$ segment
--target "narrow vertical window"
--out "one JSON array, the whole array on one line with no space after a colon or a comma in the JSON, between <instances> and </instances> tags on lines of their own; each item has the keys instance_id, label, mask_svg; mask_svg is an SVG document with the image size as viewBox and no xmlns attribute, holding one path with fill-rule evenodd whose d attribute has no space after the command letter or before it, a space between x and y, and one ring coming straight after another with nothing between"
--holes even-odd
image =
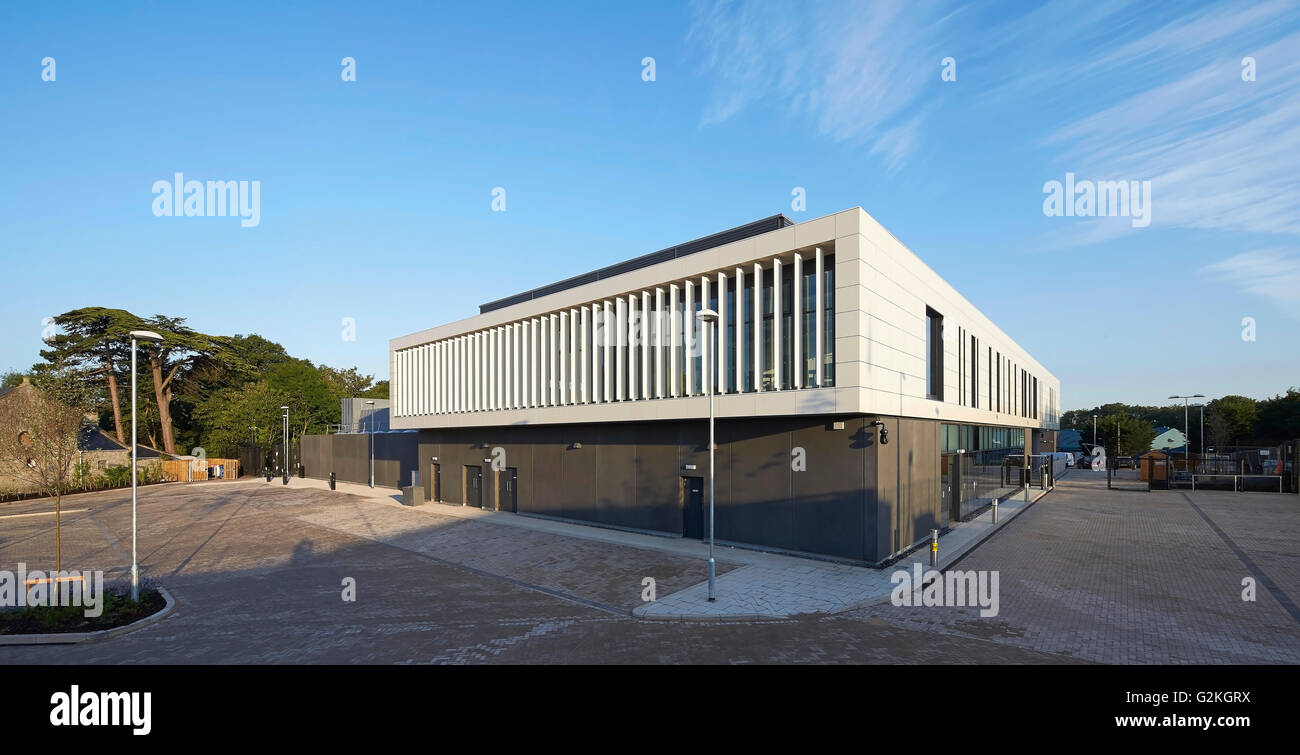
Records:
<instances>
[{"instance_id":1,"label":"narrow vertical window","mask_svg":"<svg viewBox=\"0 0 1300 755\"><path fill-rule=\"evenodd\" d=\"M774 371L775 359L780 356L773 353L774 324L773 295L774 278L777 274L774 270L772 275L766 275L763 279L761 309L762 313L761 332L761 380L762 390L772 390L774 386Z\"/></svg>"},{"instance_id":2,"label":"narrow vertical window","mask_svg":"<svg viewBox=\"0 0 1300 755\"><path fill-rule=\"evenodd\" d=\"M927 399L943 401L943 316L927 306L926 311L926 355Z\"/></svg>"},{"instance_id":3,"label":"narrow vertical window","mask_svg":"<svg viewBox=\"0 0 1300 755\"><path fill-rule=\"evenodd\" d=\"M736 348L737 328L737 318L740 313L737 307L736 284L727 287L725 308L727 313L726 332L723 337L726 352L729 360L738 358L739 354ZM728 392L735 392L739 390L735 379L738 371L735 365L730 365L723 376L724 384L724 390Z\"/></svg>"},{"instance_id":4,"label":"narrow vertical window","mask_svg":"<svg viewBox=\"0 0 1300 755\"><path fill-rule=\"evenodd\" d=\"M822 349L823 353L822 378L822 387L833 387L835 383L835 256L831 254L824 257L823 285L823 322L822 326L823 336Z\"/></svg>"},{"instance_id":5,"label":"narrow vertical window","mask_svg":"<svg viewBox=\"0 0 1300 755\"><path fill-rule=\"evenodd\" d=\"M780 385L784 388L794 388L794 382L794 324L795 282L792 270L793 265L782 265L781 291L780 336L781 351L780 362Z\"/></svg>"},{"instance_id":6,"label":"narrow vertical window","mask_svg":"<svg viewBox=\"0 0 1300 755\"><path fill-rule=\"evenodd\" d=\"M802 269L800 305L802 309L800 323L801 363L798 367L802 372L802 382L804 386L815 387L816 361L817 357L815 332L817 320L816 305L816 270L814 264L804 264Z\"/></svg>"}]
</instances>

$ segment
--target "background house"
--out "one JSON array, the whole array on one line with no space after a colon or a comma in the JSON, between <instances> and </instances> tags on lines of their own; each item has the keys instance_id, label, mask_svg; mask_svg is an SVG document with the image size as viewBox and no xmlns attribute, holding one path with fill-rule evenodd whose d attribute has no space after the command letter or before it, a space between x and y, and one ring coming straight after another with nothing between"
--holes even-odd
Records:
<instances>
[{"instance_id":1,"label":"background house","mask_svg":"<svg viewBox=\"0 0 1300 755\"><path fill-rule=\"evenodd\" d=\"M111 468L117 466L129 468L131 460L129 446L120 443L99 429L96 416L88 414L80 429L77 440L78 458L76 464L84 464L83 471L91 478L102 476ZM19 477L0 472L0 492L29 492L33 485ZM157 469L161 463L161 453L151 448L139 444L136 449L140 468ZM11 401L23 392L37 390L25 376L21 384L0 392L0 402ZM0 432L11 433L22 433L21 427L0 427Z\"/></svg>"},{"instance_id":2,"label":"background house","mask_svg":"<svg viewBox=\"0 0 1300 755\"><path fill-rule=\"evenodd\" d=\"M1150 446L1151 450L1159 450L1180 453L1185 452L1187 441L1183 432L1174 428L1166 427L1158 427Z\"/></svg>"}]
</instances>

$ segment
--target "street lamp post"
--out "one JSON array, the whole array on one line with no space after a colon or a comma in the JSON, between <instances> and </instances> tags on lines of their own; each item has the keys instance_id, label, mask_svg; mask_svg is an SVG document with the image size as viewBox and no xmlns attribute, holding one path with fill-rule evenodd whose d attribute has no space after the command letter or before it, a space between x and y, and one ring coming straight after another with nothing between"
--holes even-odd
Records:
<instances>
[{"instance_id":1,"label":"street lamp post","mask_svg":"<svg viewBox=\"0 0 1300 755\"><path fill-rule=\"evenodd\" d=\"M1096 446L1097 442L1097 423L1098 415L1094 414L1093 416L1094 424L1094 434L1093 445Z\"/></svg>"},{"instance_id":2,"label":"street lamp post","mask_svg":"<svg viewBox=\"0 0 1300 755\"><path fill-rule=\"evenodd\" d=\"M1193 394L1188 396L1172 395L1168 399L1180 399L1184 400L1185 406L1185 435L1184 454L1185 464L1189 458L1190 446L1189 408L1189 398L1204 398L1204 394Z\"/></svg>"},{"instance_id":3,"label":"street lamp post","mask_svg":"<svg viewBox=\"0 0 1300 755\"><path fill-rule=\"evenodd\" d=\"M365 402L369 409L369 445L370 449L369 453L370 457L369 464L369 487L373 488L375 484L374 461L374 429L373 425L374 417L374 409L375 401L371 400Z\"/></svg>"},{"instance_id":4,"label":"street lamp post","mask_svg":"<svg viewBox=\"0 0 1300 755\"><path fill-rule=\"evenodd\" d=\"M702 381L705 385L709 408L709 545L708 572L708 600L712 602L716 600L715 583L716 566L714 557L715 485L715 426L713 388L713 372L711 364L716 345L716 326L718 319L718 312L704 307L696 315L697 319L706 326L706 351L703 367Z\"/></svg>"},{"instance_id":5,"label":"street lamp post","mask_svg":"<svg viewBox=\"0 0 1300 755\"><path fill-rule=\"evenodd\" d=\"M288 465L289 459L288 414L289 406L280 406L283 413L283 427L284 437L283 444L284 450L282 463L283 477L284 484L287 485L289 481L289 470Z\"/></svg>"},{"instance_id":6,"label":"street lamp post","mask_svg":"<svg viewBox=\"0 0 1300 755\"><path fill-rule=\"evenodd\" d=\"M1205 404L1201 402L1198 406L1200 410L1200 429L1199 433L1200 437L1200 455L1203 461L1205 455L1204 430L1204 412Z\"/></svg>"},{"instance_id":7,"label":"street lamp post","mask_svg":"<svg viewBox=\"0 0 1300 755\"><path fill-rule=\"evenodd\" d=\"M132 508L132 557L131 576L132 582L131 595L133 603L139 601L139 580L137 534L137 491L138 459L137 436L137 390L136 386L137 364L137 343L142 342L157 344L162 342L162 336L152 331L137 330L129 333L131 340L131 408L132 417L131 460Z\"/></svg>"}]
</instances>

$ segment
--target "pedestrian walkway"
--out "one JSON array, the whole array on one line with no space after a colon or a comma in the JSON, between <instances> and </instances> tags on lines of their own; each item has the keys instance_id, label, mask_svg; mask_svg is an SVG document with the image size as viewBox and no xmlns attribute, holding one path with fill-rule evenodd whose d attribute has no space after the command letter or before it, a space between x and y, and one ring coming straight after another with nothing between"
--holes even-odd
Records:
<instances>
[{"instance_id":1,"label":"pedestrian walkway","mask_svg":"<svg viewBox=\"0 0 1300 755\"><path fill-rule=\"evenodd\" d=\"M730 546L716 547L715 560L739 566L715 579L715 602L707 600L707 581L633 608L633 616L650 620L744 620L785 618L802 614L835 613L888 600L892 589L891 574L900 569L911 571L916 563L928 570L930 549L927 544L886 569L875 569ZM426 511L444 516L460 517L530 530L707 560L708 543L690 539L631 532L465 506L430 503L413 509L400 504L401 495L393 489L339 482L336 490L409 511L415 517ZM999 521L994 525L991 510L953 527L939 538L939 569L949 567L1039 499L1045 492L1033 489L1029 503L1021 496L999 504ZM326 481L294 478L291 487L329 488ZM264 484L281 485L279 478Z\"/></svg>"},{"instance_id":2,"label":"pedestrian walkway","mask_svg":"<svg viewBox=\"0 0 1300 755\"><path fill-rule=\"evenodd\" d=\"M634 609L634 615L646 619L675 620L780 618L813 613L837 613L859 607L887 601L894 587L891 576L900 569L912 572L918 564L923 571L929 568L930 548L924 545L885 569L824 563L807 559L792 559L778 563L751 564L716 578L714 603L707 600L707 583L703 583ZM1027 504L1023 499L1006 501L998 506L998 522L993 524L991 509L970 521L956 525L939 538L938 569L948 568L1043 496L1043 491L1033 491L1034 496Z\"/></svg>"}]
</instances>

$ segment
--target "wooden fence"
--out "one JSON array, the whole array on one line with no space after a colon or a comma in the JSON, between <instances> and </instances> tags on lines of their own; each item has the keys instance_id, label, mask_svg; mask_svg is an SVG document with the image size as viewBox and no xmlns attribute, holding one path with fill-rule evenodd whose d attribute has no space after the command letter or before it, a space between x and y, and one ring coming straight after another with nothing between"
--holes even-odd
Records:
<instances>
[{"instance_id":1,"label":"wooden fence","mask_svg":"<svg viewBox=\"0 0 1300 755\"><path fill-rule=\"evenodd\" d=\"M162 472L165 479L184 482L210 479L210 475L219 474L219 479L232 480L238 478L239 468L239 461L235 459L208 458L190 460L182 459L162 461Z\"/></svg>"}]
</instances>

